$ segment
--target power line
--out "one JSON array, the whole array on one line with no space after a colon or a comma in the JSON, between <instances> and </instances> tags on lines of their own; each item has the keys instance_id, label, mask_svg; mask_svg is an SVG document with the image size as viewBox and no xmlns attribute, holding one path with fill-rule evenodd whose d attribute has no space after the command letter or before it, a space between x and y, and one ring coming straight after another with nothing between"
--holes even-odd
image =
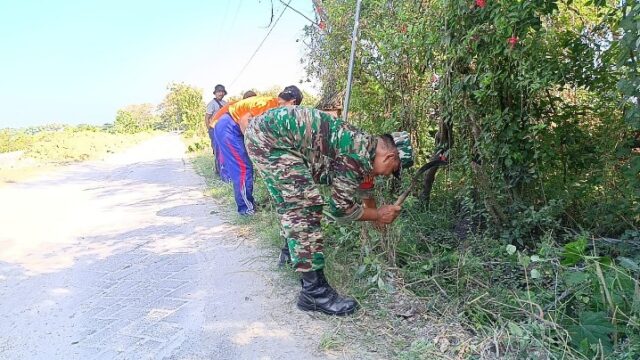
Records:
<instances>
[{"instance_id":1,"label":"power line","mask_svg":"<svg viewBox=\"0 0 640 360\"><path fill-rule=\"evenodd\" d=\"M265 36L260 43L247 62L240 71L238 75L235 77L230 86L233 86L243 73L254 58L273 30L274 29L288 7L292 0L289 0L289 1L283 9L282 11Z\"/></svg>"},{"instance_id":2,"label":"power line","mask_svg":"<svg viewBox=\"0 0 640 360\"><path fill-rule=\"evenodd\" d=\"M232 24L230 28L230 29L234 29L235 23L242 3L242 0L241 0L237 3L238 5L236 9L235 13L233 17Z\"/></svg>"},{"instance_id":3,"label":"power line","mask_svg":"<svg viewBox=\"0 0 640 360\"><path fill-rule=\"evenodd\" d=\"M280 0L281 3L295 12L300 15L313 24L317 26L318 26L318 23L310 18L300 11L287 4L282 0Z\"/></svg>"}]
</instances>

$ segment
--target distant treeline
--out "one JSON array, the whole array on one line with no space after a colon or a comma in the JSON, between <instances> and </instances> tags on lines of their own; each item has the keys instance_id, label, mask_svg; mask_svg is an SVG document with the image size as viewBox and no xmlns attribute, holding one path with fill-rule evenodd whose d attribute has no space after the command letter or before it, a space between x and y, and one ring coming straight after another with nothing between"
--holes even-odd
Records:
<instances>
[{"instance_id":1,"label":"distant treeline","mask_svg":"<svg viewBox=\"0 0 640 360\"><path fill-rule=\"evenodd\" d=\"M74 126L61 124L51 124L20 129L0 129L0 153L13 151L26 150L35 143L47 137L45 134L55 132L104 132L116 134L132 134L154 130L167 131L184 131L188 136L205 137L206 133L204 126L205 104L202 94L202 89L182 83L172 83L167 86L167 93L163 101L158 105L148 103L128 105L118 110L113 123L107 123L103 125L93 125L83 124ZM252 89L260 95L276 96L281 88L275 87L262 91ZM304 104L312 104L317 100L314 96L305 92ZM226 100L237 100L242 97L230 95Z\"/></svg>"}]
</instances>

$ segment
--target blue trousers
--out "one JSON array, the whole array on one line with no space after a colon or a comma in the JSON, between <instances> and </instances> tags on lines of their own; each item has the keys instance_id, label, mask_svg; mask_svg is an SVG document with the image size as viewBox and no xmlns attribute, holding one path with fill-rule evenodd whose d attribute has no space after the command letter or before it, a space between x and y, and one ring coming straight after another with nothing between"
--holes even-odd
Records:
<instances>
[{"instance_id":1,"label":"blue trousers","mask_svg":"<svg viewBox=\"0 0 640 360\"><path fill-rule=\"evenodd\" d=\"M223 161L222 155L216 145L214 135L214 128L208 128L208 133L211 143L212 150L214 157L214 168L216 175L220 176L221 180L228 182L228 176L222 172L221 165Z\"/></svg>"},{"instance_id":2,"label":"blue trousers","mask_svg":"<svg viewBox=\"0 0 640 360\"><path fill-rule=\"evenodd\" d=\"M241 215L252 214L255 212L255 204L253 196L253 167L246 150L244 143L244 137L238 124L233 120L231 116L227 113L219 119L214 129L214 139L216 146L216 153L221 157L221 174L226 174L233 184L234 190L234 195L238 211Z\"/></svg>"}]
</instances>

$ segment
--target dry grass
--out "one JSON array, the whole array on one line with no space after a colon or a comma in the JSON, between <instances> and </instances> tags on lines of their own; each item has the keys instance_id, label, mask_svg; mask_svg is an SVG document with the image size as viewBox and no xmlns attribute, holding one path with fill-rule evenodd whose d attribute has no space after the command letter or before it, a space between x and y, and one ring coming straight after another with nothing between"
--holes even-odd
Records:
<instances>
[{"instance_id":1,"label":"dry grass","mask_svg":"<svg viewBox=\"0 0 640 360\"><path fill-rule=\"evenodd\" d=\"M153 133L126 134L115 134L98 131L79 131L71 129L71 130L44 132L33 135L33 141L28 148L18 152L1 154L0 159L0 185L23 181L61 165L88 160L99 159L116 152L132 146L153 136Z\"/></svg>"},{"instance_id":2,"label":"dry grass","mask_svg":"<svg viewBox=\"0 0 640 360\"><path fill-rule=\"evenodd\" d=\"M352 271L343 267L343 260L329 258L327 273L335 287L342 293L354 295L361 301L361 308L353 317L332 317L319 314L309 314L329 322L331 330L319 335L319 349L325 353L341 359L449 359L466 358L478 345L478 341L456 319L456 313L436 314L428 308L429 302L419 298L409 291L405 292L402 279L396 279L400 289L392 294L377 291L371 294L357 294L356 288L367 288L366 284L358 284L358 279L354 281ZM231 185L215 180L212 173L213 157L206 151L194 154L192 162L197 172L205 178L207 185L206 193L223 209L222 217L235 224L236 231L241 232L242 238L262 241L263 245L270 247L275 253L280 246L280 241L277 220L273 211L268 210L260 212L249 221L235 215ZM269 201L266 193L258 180L254 194L258 202L265 203ZM292 271L285 270L281 281L291 283L297 278Z\"/></svg>"}]
</instances>

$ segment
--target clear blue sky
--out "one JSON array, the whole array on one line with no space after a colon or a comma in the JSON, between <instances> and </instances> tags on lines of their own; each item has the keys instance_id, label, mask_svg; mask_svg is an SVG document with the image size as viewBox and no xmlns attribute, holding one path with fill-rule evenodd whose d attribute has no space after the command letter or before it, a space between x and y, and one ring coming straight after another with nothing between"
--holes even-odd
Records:
<instances>
[{"instance_id":1,"label":"clear blue sky","mask_svg":"<svg viewBox=\"0 0 640 360\"><path fill-rule=\"evenodd\" d=\"M303 55L302 42L295 41L302 36L302 28L309 21L288 9L252 63L232 87L232 82L266 33L271 15L271 0L68 0L0 0L0 127L20 127L51 123L87 123L100 124L113 121L117 109L129 104L160 103L166 92L167 84L174 81L187 83L203 89L205 102L211 100L213 87L217 83L224 84L231 95L252 87L260 89L295 84L306 78L300 59ZM314 18L312 0L293 0L290 5ZM284 7L278 0L274 0L274 20ZM302 87L313 91L308 83Z\"/></svg>"}]
</instances>

